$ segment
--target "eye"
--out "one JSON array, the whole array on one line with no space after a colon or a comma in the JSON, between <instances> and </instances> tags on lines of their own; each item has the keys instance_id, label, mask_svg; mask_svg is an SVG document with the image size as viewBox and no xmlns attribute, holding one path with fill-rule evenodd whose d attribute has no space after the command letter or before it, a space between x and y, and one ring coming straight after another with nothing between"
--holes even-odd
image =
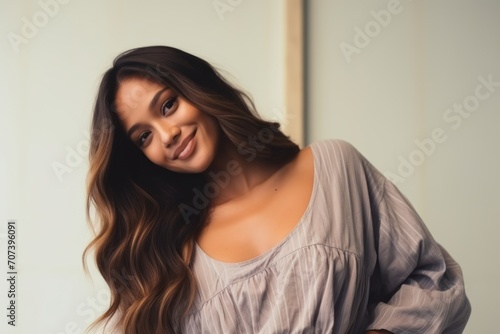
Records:
<instances>
[{"instance_id":1,"label":"eye","mask_svg":"<svg viewBox=\"0 0 500 334\"><path fill-rule=\"evenodd\" d=\"M150 131L146 131L142 133L141 133L138 138L136 142L139 147L145 146L144 145L145 143L149 137L151 133Z\"/></svg>"},{"instance_id":2,"label":"eye","mask_svg":"<svg viewBox=\"0 0 500 334\"><path fill-rule=\"evenodd\" d=\"M163 116L165 116L169 113L175 108L177 100L177 97L174 97L169 99L164 102L161 108L161 112Z\"/></svg>"}]
</instances>

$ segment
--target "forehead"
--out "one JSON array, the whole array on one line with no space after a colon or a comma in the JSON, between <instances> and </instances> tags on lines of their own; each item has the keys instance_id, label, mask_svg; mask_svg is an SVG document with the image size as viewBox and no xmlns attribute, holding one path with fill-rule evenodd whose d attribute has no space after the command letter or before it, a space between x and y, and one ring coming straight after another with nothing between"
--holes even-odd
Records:
<instances>
[{"instance_id":1,"label":"forehead","mask_svg":"<svg viewBox=\"0 0 500 334\"><path fill-rule=\"evenodd\" d=\"M142 78L129 78L122 80L119 84L118 89L115 98L115 107L118 109L130 107L136 107L141 104L145 102L144 100L150 97L163 88L161 84Z\"/></svg>"},{"instance_id":2,"label":"forehead","mask_svg":"<svg viewBox=\"0 0 500 334\"><path fill-rule=\"evenodd\" d=\"M165 87L160 84L143 78L128 78L120 81L115 98L115 108L118 115L121 120L126 121L129 116L142 111L147 111L150 102L155 94Z\"/></svg>"}]
</instances>

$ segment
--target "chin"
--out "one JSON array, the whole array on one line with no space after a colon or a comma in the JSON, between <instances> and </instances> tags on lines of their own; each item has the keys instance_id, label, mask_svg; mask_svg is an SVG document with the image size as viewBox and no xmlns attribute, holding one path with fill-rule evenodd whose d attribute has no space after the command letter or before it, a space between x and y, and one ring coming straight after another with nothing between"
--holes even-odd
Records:
<instances>
[{"instance_id":1,"label":"chin","mask_svg":"<svg viewBox=\"0 0 500 334\"><path fill-rule=\"evenodd\" d=\"M211 164L213 159L208 159L208 156L207 158L197 159L194 161L189 162L191 163L186 163L182 166L168 167L163 167L165 168L175 172L189 174L203 173L204 172L209 168Z\"/></svg>"}]
</instances>

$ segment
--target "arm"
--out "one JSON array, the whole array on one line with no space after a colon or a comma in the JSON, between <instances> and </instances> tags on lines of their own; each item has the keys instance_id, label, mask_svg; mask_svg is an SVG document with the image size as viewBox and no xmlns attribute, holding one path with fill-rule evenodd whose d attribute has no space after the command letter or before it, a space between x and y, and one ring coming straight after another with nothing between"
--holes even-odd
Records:
<instances>
[{"instance_id":1,"label":"arm","mask_svg":"<svg viewBox=\"0 0 500 334\"><path fill-rule=\"evenodd\" d=\"M385 179L381 198L374 212L374 238L377 255L377 263L371 278L370 298L369 303L370 323L367 329L382 328L394 333L461 333L470 315L470 305L464 291L463 279L460 267L434 239L412 206L393 184Z\"/></svg>"}]
</instances>

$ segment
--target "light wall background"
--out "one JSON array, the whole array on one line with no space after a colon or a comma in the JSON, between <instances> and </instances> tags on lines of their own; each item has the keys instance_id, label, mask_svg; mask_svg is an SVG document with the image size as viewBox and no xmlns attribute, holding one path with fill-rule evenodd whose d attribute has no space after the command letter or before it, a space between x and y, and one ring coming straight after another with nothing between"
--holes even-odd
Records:
<instances>
[{"instance_id":1,"label":"light wall background","mask_svg":"<svg viewBox=\"0 0 500 334\"><path fill-rule=\"evenodd\" d=\"M381 171L392 178L414 205L435 237L461 265L465 276L466 290L472 304L472 314L465 333L499 333L497 318L500 314L500 293L497 285L500 280L500 244L497 239L500 234L500 109L500 2L495 0L389 1L355 1L313 0L306 2L307 50L306 137L308 143L327 138L340 138L350 141ZM479 89L479 98L475 98L477 85L482 85L478 77L495 82L488 92L484 87ZM464 106L463 116L453 110L455 104ZM427 143L426 154L416 143Z\"/></svg>"},{"instance_id":2,"label":"light wall background","mask_svg":"<svg viewBox=\"0 0 500 334\"><path fill-rule=\"evenodd\" d=\"M56 0L1 0L0 5L0 98L1 104L0 139L0 260L2 273L6 274L6 227L8 219L16 219L18 226L18 274L17 327L6 326L6 311L1 311L0 333L78 334L105 309L108 294L97 274L93 274L94 282L83 275L81 255L91 236L86 224L84 208L89 126L94 99L101 76L119 53L134 47L160 44L173 46L198 55L220 68L253 97L260 112L268 118L283 121L284 109L283 1L245 0L144 0L140 1ZM0 281L0 309L5 310L7 285L3 277ZM37 23L37 32L28 25Z\"/></svg>"},{"instance_id":3,"label":"light wall background","mask_svg":"<svg viewBox=\"0 0 500 334\"><path fill-rule=\"evenodd\" d=\"M172 45L204 58L221 68L252 96L263 116L286 123L284 97L283 0L145 0L141 1L53 0L1 0L0 5L0 137L0 262L6 258L6 221L14 218L18 224L18 325L15 329L0 322L0 333L78 334L106 307L107 291L95 272L93 284L83 273L80 261L82 250L91 238L84 216L86 157L90 116L99 79L118 53L133 47L156 44ZM500 310L500 294L494 289L500 274L497 257L500 251L496 238L500 231L498 223L499 176L498 133L500 87L455 129L442 119L446 110L474 93L480 75L500 82L499 2L495 1L400 1L401 11L348 62L338 45L343 42L354 45L355 27L363 28L374 19L370 11L386 9L389 1L369 1L306 0L307 46L307 114L305 128L308 142L326 138L342 138L351 142L383 172L397 174L401 159L408 159L418 147L414 140L424 141L438 127L448 138L397 184L414 204L435 236L462 265L474 313L465 333L495 333L494 321ZM16 47L12 35L23 36L23 27L34 22L34 17L40 21L36 32L25 28L26 39ZM0 281L0 303L6 303L6 281Z\"/></svg>"}]
</instances>

